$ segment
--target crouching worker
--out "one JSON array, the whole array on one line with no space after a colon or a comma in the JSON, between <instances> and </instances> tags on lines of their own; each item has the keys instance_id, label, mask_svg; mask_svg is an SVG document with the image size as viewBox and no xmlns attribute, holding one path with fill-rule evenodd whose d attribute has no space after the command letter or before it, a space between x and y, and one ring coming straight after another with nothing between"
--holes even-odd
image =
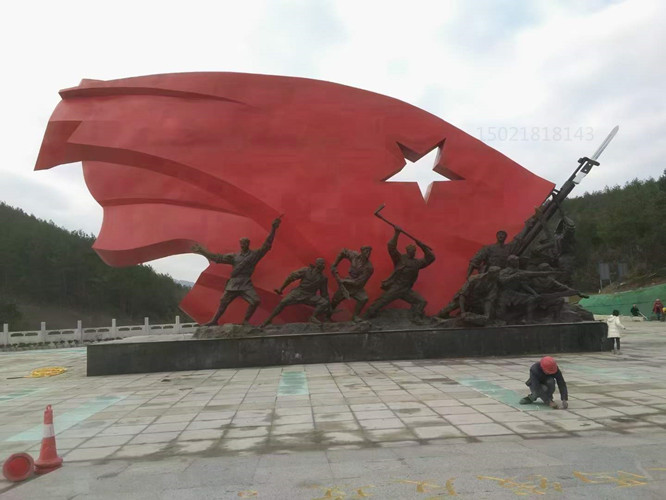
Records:
<instances>
[{"instance_id":1,"label":"crouching worker","mask_svg":"<svg viewBox=\"0 0 666 500\"><path fill-rule=\"evenodd\" d=\"M542 358L539 362L533 364L530 369L530 377L525 384L530 387L531 393L520 400L520 404L532 404L539 398L552 408L556 409L560 407L553 399L556 382L560 395L562 408L568 409L568 395L566 383L560 370L555 360L550 355Z\"/></svg>"}]
</instances>

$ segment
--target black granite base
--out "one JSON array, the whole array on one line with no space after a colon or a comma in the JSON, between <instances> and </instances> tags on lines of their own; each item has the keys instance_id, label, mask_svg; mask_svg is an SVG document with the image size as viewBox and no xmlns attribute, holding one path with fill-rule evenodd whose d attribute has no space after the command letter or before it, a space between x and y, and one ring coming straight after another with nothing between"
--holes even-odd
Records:
<instances>
[{"instance_id":1,"label":"black granite base","mask_svg":"<svg viewBox=\"0 0 666 500\"><path fill-rule=\"evenodd\" d=\"M265 366L280 365L341 362L522 355L527 354L541 355L568 352L586 352L611 350L611 345L607 338L607 324L598 322L454 329L442 329L387 331L364 333L323 333L198 340L127 342L110 342L87 346L87 376L103 375Z\"/></svg>"}]
</instances>

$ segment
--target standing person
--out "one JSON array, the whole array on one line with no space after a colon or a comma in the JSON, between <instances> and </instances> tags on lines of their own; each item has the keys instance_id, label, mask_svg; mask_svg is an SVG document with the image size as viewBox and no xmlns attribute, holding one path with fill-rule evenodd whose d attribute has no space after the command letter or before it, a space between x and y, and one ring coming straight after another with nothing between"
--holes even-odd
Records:
<instances>
[{"instance_id":1,"label":"standing person","mask_svg":"<svg viewBox=\"0 0 666 500\"><path fill-rule=\"evenodd\" d=\"M271 248L277 229L282 221L277 217L272 223L272 227L263 245L258 249L250 250L250 240L242 237L239 242L241 251L237 253L219 254L209 252L205 247L197 243L192 247L192 251L199 254L216 263L232 265L232 270L229 279L226 284L224 293L220 300L220 304L214 316L205 326L214 326L232 301L239 297L249 304L245 315L243 323L248 324L249 320L256 310L260 303L260 299L252 284L251 277L257 264Z\"/></svg>"},{"instance_id":2,"label":"standing person","mask_svg":"<svg viewBox=\"0 0 666 500\"><path fill-rule=\"evenodd\" d=\"M418 240L414 240L424 253L424 258L416 259L416 245L407 245L405 254L400 254L397 248L397 241L402 229L394 225L394 235L387 245L389 254L394 264L394 270L390 276L382 282L381 287L385 292L375 300L365 313L365 318L374 318L381 309L395 300L400 299L412 305L411 310L414 319L419 319L423 317L427 301L418 293L412 289L419 275L419 271L434 262L435 257L430 247Z\"/></svg>"},{"instance_id":3,"label":"standing person","mask_svg":"<svg viewBox=\"0 0 666 500\"><path fill-rule=\"evenodd\" d=\"M619 310L615 309L612 313L612 315L608 317L606 321L608 325L608 337L613 344L613 339L617 347L612 349L613 354L621 354L620 347L620 328L626 331L626 327L621 323L619 316Z\"/></svg>"},{"instance_id":4,"label":"standing person","mask_svg":"<svg viewBox=\"0 0 666 500\"><path fill-rule=\"evenodd\" d=\"M338 289L334 294L331 301L331 313L333 313L339 304L345 299L353 298L356 302L354 310L353 317L354 321L360 320L360 313L368 300L368 296L364 288L367 282L374 272L374 268L369 259L372 249L370 246L362 246L359 251L355 251L347 249L341 250L331 266L331 272L338 284ZM347 278L340 278L338 273L337 266L344 259L350 260L350 266Z\"/></svg>"},{"instance_id":5,"label":"standing person","mask_svg":"<svg viewBox=\"0 0 666 500\"><path fill-rule=\"evenodd\" d=\"M310 321L318 324L322 322L316 317L321 314L326 317L330 316L330 305L328 297L327 279L323 272L325 268L325 260L322 258L317 258L313 264L290 273L280 288L274 291L281 296L285 288L291 283L300 279L300 284L288 293L281 301L261 325L262 328L271 323L272 319L276 317L285 307L298 304L306 304L315 308Z\"/></svg>"},{"instance_id":6,"label":"standing person","mask_svg":"<svg viewBox=\"0 0 666 500\"><path fill-rule=\"evenodd\" d=\"M662 320L663 309L665 307L660 299L656 299L653 305L652 311L656 314L658 322Z\"/></svg>"},{"instance_id":7,"label":"standing person","mask_svg":"<svg viewBox=\"0 0 666 500\"><path fill-rule=\"evenodd\" d=\"M532 404L539 398L553 409L558 409L559 405L553 400L553 396L556 382L560 395L562 409L568 409L568 393L566 383L560 370L555 360L549 356L545 356L538 362L532 365L529 373L530 377L525 384L530 387L531 393L520 400L520 404Z\"/></svg>"}]
</instances>

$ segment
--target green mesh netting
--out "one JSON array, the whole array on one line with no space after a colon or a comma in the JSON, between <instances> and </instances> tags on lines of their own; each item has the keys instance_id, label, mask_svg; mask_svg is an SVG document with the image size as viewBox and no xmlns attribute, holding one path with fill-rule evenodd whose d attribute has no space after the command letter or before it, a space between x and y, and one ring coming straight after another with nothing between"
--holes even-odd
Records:
<instances>
[{"instance_id":1,"label":"green mesh netting","mask_svg":"<svg viewBox=\"0 0 666 500\"><path fill-rule=\"evenodd\" d=\"M666 305L666 284L649 287L629 291L610 294L603 294L592 296L587 299L581 299L578 304L594 314L603 315L610 315L614 309L618 309L621 315L630 315L630 310L633 304L637 305L641 313L650 319L656 319L656 315L651 311L655 300L659 297Z\"/></svg>"}]
</instances>

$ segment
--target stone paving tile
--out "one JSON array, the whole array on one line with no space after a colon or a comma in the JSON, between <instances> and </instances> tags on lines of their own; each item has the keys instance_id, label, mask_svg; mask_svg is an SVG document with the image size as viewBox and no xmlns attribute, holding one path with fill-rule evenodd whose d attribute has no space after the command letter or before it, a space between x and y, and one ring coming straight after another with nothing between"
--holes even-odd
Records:
<instances>
[{"instance_id":1,"label":"stone paving tile","mask_svg":"<svg viewBox=\"0 0 666 500\"><path fill-rule=\"evenodd\" d=\"M485 415L494 421L500 423L509 422L532 421L538 420L529 413L524 412L520 411L508 411L506 412L498 412L486 413Z\"/></svg>"},{"instance_id":2,"label":"stone paving tile","mask_svg":"<svg viewBox=\"0 0 666 500\"><path fill-rule=\"evenodd\" d=\"M329 413L315 414L314 418L317 423L322 422L342 421L349 420L354 420L354 415L350 412L342 412L340 413Z\"/></svg>"},{"instance_id":3,"label":"stone paving tile","mask_svg":"<svg viewBox=\"0 0 666 500\"><path fill-rule=\"evenodd\" d=\"M519 412L520 410L511 406L503 404L482 404L484 405L479 405L475 407L477 411L486 414L505 412Z\"/></svg>"},{"instance_id":4,"label":"stone paving tile","mask_svg":"<svg viewBox=\"0 0 666 500\"><path fill-rule=\"evenodd\" d=\"M360 420L359 423L364 429L394 429L401 428L405 426L401 420L397 418L382 418L380 419Z\"/></svg>"},{"instance_id":5,"label":"stone paving tile","mask_svg":"<svg viewBox=\"0 0 666 500\"><path fill-rule=\"evenodd\" d=\"M133 425L125 426L119 425L115 425L106 428L100 432L100 436L121 435L134 435L139 433L144 430L148 426L144 425Z\"/></svg>"},{"instance_id":6,"label":"stone paving tile","mask_svg":"<svg viewBox=\"0 0 666 500\"><path fill-rule=\"evenodd\" d=\"M666 425L666 415L664 414L660 414L656 415L650 415L645 417L644 420L645 420L649 422L657 424Z\"/></svg>"},{"instance_id":7,"label":"stone paving tile","mask_svg":"<svg viewBox=\"0 0 666 500\"><path fill-rule=\"evenodd\" d=\"M362 420L380 419L387 418L395 418L395 414L390 410L386 410L366 411L354 411L354 414L357 419Z\"/></svg>"},{"instance_id":8,"label":"stone paving tile","mask_svg":"<svg viewBox=\"0 0 666 500\"><path fill-rule=\"evenodd\" d=\"M116 446L117 447L93 448L78 448L65 453L63 457L67 462L99 460L106 459L115 453L120 448Z\"/></svg>"},{"instance_id":9,"label":"stone paving tile","mask_svg":"<svg viewBox=\"0 0 666 500\"><path fill-rule=\"evenodd\" d=\"M312 407L312 411L315 415L320 414L333 413L348 412L350 411L350 407L346 405L315 405Z\"/></svg>"},{"instance_id":10,"label":"stone paving tile","mask_svg":"<svg viewBox=\"0 0 666 500\"><path fill-rule=\"evenodd\" d=\"M433 439L455 437L460 437L464 435L459 429L451 425L442 425L438 426L416 427L411 430L421 439Z\"/></svg>"},{"instance_id":11,"label":"stone paving tile","mask_svg":"<svg viewBox=\"0 0 666 500\"><path fill-rule=\"evenodd\" d=\"M211 429L220 429L228 427L231 422L230 418L223 420L194 420L190 422L186 428L186 430Z\"/></svg>"},{"instance_id":12,"label":"stone paving tile","mask_svg":"<svg viewBox=\"0 0 666 500\"><path fill-rule=\"evenodd\" d=\"M458 406L462 406L461 402L455 399L441 399L437 400L429 400L427 403L428 407L434 408Z\"/></svg>"},{"instance_id":13,"label":"stone paving tile","mask_svg":"<svg viewBox=\"0 0 666 500\"><path fill-rule=\"evenodd\" d=\"M144 417L128 417L120 419L115 424L122 425L147 425L155 421L157 417L149 416Z\"/></svg>"},{"instance_id":14,"label":"stone paving tile","mask_svg":"<svg viewBox=\"0 0 666 500\"><path fill-rule=\"evenodd\" d=\"M315 407L311 408L310 406L305 406L301 407L295 407L279 408L275 410L275 416L285 416L306 415L310 415ZM346 406L340 407L348 409ZM326 407L318 407L321 408L328 408Z\"/></svg>"},{"instance_id":15,"label":"stone paving tile","mask_svg":"<svg viewBox=\"0 0 666 500\"><path fill-rule=\"evenodd\" d=\"M194 421L205 420L230 419L235 415L236 411L224 410L214 410L206 408L198 414L194 419Z\"/></svg>"},{"instance_id":16,"label":"stone paving tile","mask_svg":"<svg viewBox=\"0 0 666 500\"><path fill-rule=\"evenodd\" d=\"M225 430L215 429L201 429L199 430L186 430L180 433L177 439L180 441L187 441L209 439L219 439L224 435Z\"/></svg>"},{"instance_id":17,"label":"stone paving tile","mask_svg":"<svg viewBox=\"0 0 666 500\"><path fill-rule=\"evenodd\" d=\"M180 432L163 432L159 433L143 433L133 437L128 444L142 444L157 443L168 442L173 440L177 438Z\"/></svg>"},{"instance_id":18,"label":"stone paving tile","mask_svg":"<svg viewBox=\"0 0 666 500\"><path fill-rule=\"evenodd\" d=\"M196 417L197 413L185 413L183 414L171 415L167 415L160 417L153 422L153 424L161 424L179 422L189 422Z\"/></svg>"},{"instance_id":19,"label":"stone paving tile","mask_svg":"<svg viewBox=\"0 0 666 500\"><path fill-rule=\"evenodd\" d=\"M309 423L313 423L313 416L310 414L304 414L300 415L280 416L275 417L272 423L282 425L290 424Z\"/></svg>"},{"instance_id":20,"label":"stone paving tile","mask_svg":"<svg viewBox=\"0 0 666 500\"><path fill-rule=\"evenodd\" d=\"M297 424L275 425L271 426L271 435L292 434L300 434L312 432L315 430L314 424L310 423L301 423Z\"/></svg>"},{"instance_id":21,"label":"stone paving tile","mask_svg":"<svg viewBox=\"0 0 666 500\"><path fill-rule=\"evenodd\" d=\"M327 445L334 445L360 443L364 442L364 436L362 432L347 431L343 432L324 432L321 437L323 443Z\"/></svg>"},{"instance_id":22,"label":"stone paving tile","mask_svg":"<svg viewBox=\"0 0 666 500\"><path fill-rule=\"evenodd\" d=\"M148 444L130 444L122 446L114 455L114 458L135 458L144 457L158 453L164 450L168 444L164 443L150 443Z\"/></svg>"},{"instance_id":23,"label":"stone paving tile","mask_svg":"<svg viewBox=\"0 0 666 500\"><path fill-rule=\"evenodd\" d=\"M408 417L400 416L400 418L406 425L410 427L432 425L439 425L446 424L447 420L443 417L436 414L433 416L424 416Z\"/></svg>"},{"instance_id":24,"label":"stone paving tile","mask_svg":"<svg viewBox=\"0 0 666 500\"><path fill-rule=\"evenodd\" d=\"M315 426L318 431L351 431L360 430L360 424L355 420L343 420L341 421L332 421L316 422Z\"/></svg>"},{"instance_id":25,"label":"stone paving tile","mask_svg":"<svg viewBox=\"0 0 666 500\"><path fill-rule=\"evenodd\" d=\"M174 447L174 454L192 454L201 453L206 451L212 449L218 445L219 440L200 440L196 441L177 441Z\"/></svg>"},{"instance_id":26,"label":"stone paving tile","mask_svg":"<svg viewBox=\"0 0 666 500\"><path fill-rule=\"evenodd\" d=\"M433 416L437 416L437 413L430 409L424 406L419 407L405 408L392 408L393 412L400 417L414 417Z\"/></svg>"},{"instance_id":27,"label":"stone paving tile","mask_svg":"<svg viewBox=\"0 0 666 500\"><path fill-rule=\"evenodd\" d=\"M580 416L592 419L608 417L615 416L621 416L622 414L617 411L605 408L591 408L593 409L570 410L571 413L574 413Z\"/></svg>"},{"instance_id":28,"label":"stone paving tile","mask_svg":"<svg viewBox=\"0 0 666 500\"><path fill-rule=\"evenodd\" d=\"M168 432L181 431L185 429L189 424L189 420L184 422L174 422L162 424L153 424L146 426L144 426L140 432L151 433L156 432L154 433Z\"/></svg>"},{"instance_id":29,"label":"stone paving tile","mask_svg":"<svg viewBox=\"0 0 666 500\"><path fill-rule=\"evenodd\" d=\"M552 431L553 429L552 425L541 421L535 420L536 421L524 422L503 422L503 425L511 430L516 433L521 434L546 434Z\"/></svg>"},{"instance_id":30,"label":"stone paving tile","mask_svg":"<svg viewBox=\"0 0 666 500\"><path fill-rule=\"evenodd\" d=\"M386 429L366 430L364 434L369 441L376 442L399 441L403 442L415 439L415 434L410 428L403 428L401 429Z\"/></svg>"},{"instance_id":31,"label":"stone paving tile","mask_svg":"<svg viewBox=\"0 0 666 500\"><path fill-rule=\"evenodd\" d=\"M225 434L225 438L229 439L250 438L260 437L267 436L270 428L266 426L260 427L249 427L231 428L227 430Z\"/></svg>"},{"instance_id":32,"label":"stone paving tile","mask_svg":"<svg viewBox=\"0 0 666 500\"><path fill-rule=\"evenodd\" d=\"M450 415L446 415L446 420L455 425L464 424L473 424L492 423L491 419L484 415L479 413L464 413L466 414Z\"/></svg>"},{"instance_id":33,"label":"stone paving tile","mask_svg":"<svg viewBox=\"0 0 666 500\"><path fill-rule=\"evenodd\" d=\"M134 434L127 434L123 435L114 435L95 437L88 440L78 446L81 448L97 448L113 446L118 446L123 445L129 441L134 437ZM58 445L63 446L63 442L57 443Z\"/></svg>"},{"instance_id":34,"label":"stone paving tile","mask_svg":"<svg viewBox=\"0 0 666 500\"><path fill-rule=\"evenodd\" d=\"M350 409L356 413L363 412L369 412L377 410L388 410L387 404L382 403L375 403L371 404L351 404Z\"/></svg>"},{"instance_id":35,"label":"stone paving tile","mask_svg":"<svg viewBox=\"0 0 666 500\"><path fill-rule=\"evenodd\" d=\"M604 427L598 423L588 419L561 419L553 422L552 421L552 425L560 428L566 431L584 431L598 429Z\"/></svg>"},{"instance_id":36,"label":"stone paving tile","mask_svg":"<svg viewBox=\"0 0 666 500\"><path fill-rule=\"evenodd\" d=\"M484 436L506 434L510 434L513 432L506 427L496 423L480 423L476 424L458 425L457 427L464 433L470 436Z\"/></svg>"},{"instance_id":37,"label":"stone paving tile","mask_svg":"<svg viewBox=\"0 0 666 500\"><path fill-rule=\"evenodd\" d=\"M466 406L447 406L443 407L437 407L432 409L440 415L444 416L461 414L472 413L478 413L476 409L472 407Z\"/></svg>"},{"instance_id":38,"label":"stone paving tile","mask_svg":"<svg viewBox=\"0 0 666 500\"><path fill-rule=\"evenodd\" d=\"M231 452L254 450L260 449L268 443L268 437L245 437L247 438L233 439L225 439L220 442L219 447L220 449Z\"/></svg>"},{"instance_id":39,"label":"stone paving tile","mask_svg":"<svg viewBox=\"0 0 666 500\"><path fill-rule=\"evenodd\" d=\"M253 427L269 425L273 421L269 416L261 418L247 419L233 418L230 425L232 427Z\"/></svg>"}]
</instances>

